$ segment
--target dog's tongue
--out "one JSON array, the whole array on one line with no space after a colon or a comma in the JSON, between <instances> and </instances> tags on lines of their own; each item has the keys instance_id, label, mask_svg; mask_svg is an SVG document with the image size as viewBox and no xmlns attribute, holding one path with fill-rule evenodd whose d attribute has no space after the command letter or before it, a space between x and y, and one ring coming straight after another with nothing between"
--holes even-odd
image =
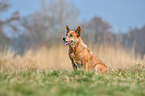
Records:
<instances>
[{"instance_id":1,"label":"dog's tongue","mask_svg":"<svg viewBox=\"0 0 145 96\"><path fill-rule=\"evenodd\" d=\"M71 42L65 42L65 45L69 44Z\"/></svg>"}]
</instances>

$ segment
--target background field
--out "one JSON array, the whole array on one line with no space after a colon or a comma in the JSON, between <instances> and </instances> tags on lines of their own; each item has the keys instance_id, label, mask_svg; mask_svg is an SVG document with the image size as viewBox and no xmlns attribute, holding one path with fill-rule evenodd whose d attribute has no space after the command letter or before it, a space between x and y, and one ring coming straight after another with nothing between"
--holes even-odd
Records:
<instances>
[{"instance_id":1,"label":"background field","mask_svg":"<svg viewBox=\"0 0 145 96\"><path fill-rule=\"evenodd\" d=\"M62 69L64 69L73 70L71 64L68 54L68 46L63 45L59 45L59 46L54 45L49 48L45 47L41 47L41 48L35 50L31 49L25 52L22 56L17 54L14 54L16 53L9 50L3 52L5 53L1 54L0 62L1 68L1 72L6 71L19 71L24 70L26 71L30 69L34 70L53 69L57 70ZM89 45L90 49L93 50L94 54L98 57L103 60L108 67L110 71L114 71L115 70L129 68L135 65L141 64L139 65L144 65L145 61L145 59L142 59L140 55L139 54L135 56L133 50L130 50L128 51L123 48L122 49L119 45L115 47L107 44L105 45L101 45Z\"/></svg>"}]
</instances>

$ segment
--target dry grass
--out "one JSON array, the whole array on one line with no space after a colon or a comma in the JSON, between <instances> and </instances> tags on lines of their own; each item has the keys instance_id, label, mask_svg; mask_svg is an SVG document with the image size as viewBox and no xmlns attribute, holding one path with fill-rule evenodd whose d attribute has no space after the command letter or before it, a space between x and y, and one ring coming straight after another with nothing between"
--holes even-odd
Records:
<instances>
[{"instance_id":1,"label":"dry grass","mask_svg":"<svg viewBox=\"0 0 145 96\"><path fill-rule=\"evenodd\" d=\"M65 69L72 70L71 63L68 56L68 46L63 46L55 47L57 46L53 46L49 48L49 49L45 47L42 47L36 51L37 50L33 51L32 49L27 51L23 56L15 55L15 53L10 51L7 51L0 54L0 71L2 72L6 70L13 71L17 71L33 69L43 70L44 69ZM98 46L99 45L89 45L89 48L92 49L96 56L103 60L110 69L111 70L115 70L119 68L121 69L124 68L128 68L136 64L145 64L142 62L145 62L145 57L144 59L140 59L140 56L134 56L134 52L132 51L128 52L124 49L118 46L119 47L113 47L110 45L105 45L107 46L102 45Z\"/></svg>"}]
</instances>

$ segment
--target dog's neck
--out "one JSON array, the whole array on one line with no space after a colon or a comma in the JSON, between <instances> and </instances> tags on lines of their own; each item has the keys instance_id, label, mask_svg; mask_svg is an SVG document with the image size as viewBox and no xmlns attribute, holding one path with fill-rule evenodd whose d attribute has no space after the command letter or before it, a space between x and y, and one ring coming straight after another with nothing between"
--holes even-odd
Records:
<instances>
[{"instance_id":1,"label":"dog's neck","mask_svg":"<svg viewBox=\"0 0 145 96\"><path fill-rule=\"evenodd\" d=\"M79 37L79 41L71 45L69 45L70 50L74 51L72 52L80 51L82 49L84 49L82 48L87 46L84 44L82 39L80 38ZM80 48L80 46L81 46L81 47ZM77 51L77 49L78 49L78 50Z\"/></svg>"}]
</instances>

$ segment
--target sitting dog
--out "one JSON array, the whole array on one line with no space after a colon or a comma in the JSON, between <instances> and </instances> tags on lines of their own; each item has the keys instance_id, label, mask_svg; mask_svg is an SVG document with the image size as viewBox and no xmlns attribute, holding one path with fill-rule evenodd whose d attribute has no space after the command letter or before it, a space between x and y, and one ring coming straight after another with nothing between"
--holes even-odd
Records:
<instances>
[{"instance_id":1,"label":"sitting dog","mask_svg":"<svg viewBox=\"0 0 145 96\"><path fill-rule=\"evenodd\" d=\"M78 27L75 31L71 31L69 27L67 25L66 27L66 35L63 39L65 43L65 45L69 45L69 56L72 63L73 69L76 70L81 67L84 67L86 71L89 70L94 70L98 72L104 72L102 73L108 72L107 66L105 65L103 61L102 61L93 54L93 53L82 40L80 35L81 33L81 29L79 25Z\"/></svg>"}]
</instances>

